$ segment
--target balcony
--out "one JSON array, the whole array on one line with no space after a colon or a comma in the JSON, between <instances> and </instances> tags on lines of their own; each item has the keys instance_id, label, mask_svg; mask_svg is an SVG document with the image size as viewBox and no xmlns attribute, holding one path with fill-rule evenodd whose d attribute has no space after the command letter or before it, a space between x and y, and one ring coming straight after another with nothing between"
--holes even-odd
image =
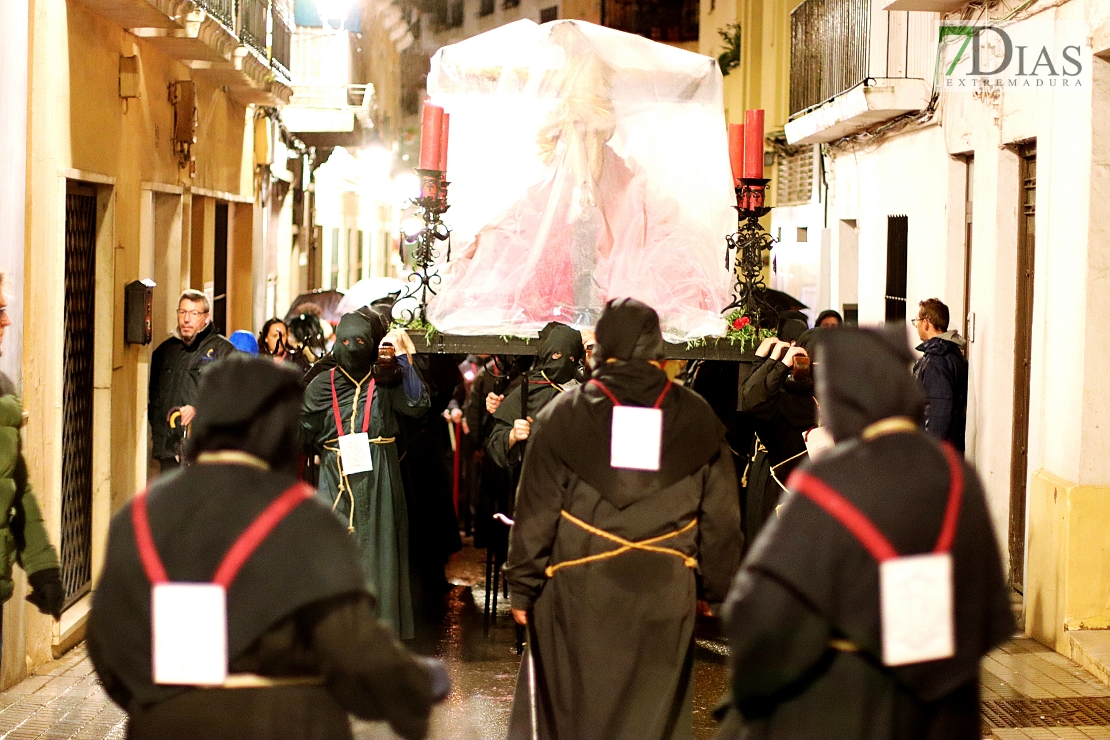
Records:
<instances>
[{"instance_id":1,"label":"balcony","mask_svg":"<svg viewBox=\"0 0 1110 740\"><path fill-rule=\"evenodd\" d=\"M181 61L195 71L196 76L213 80L217 84L227 87L234 97L245 104L280 105L289 100L288 45L292 13L287 7L290 0L78 0L103 17L147 41L168 55ZM273 50L285 52L285 59L273 58Z\"/></svg>"},{"instance_id":2,"label":"balcony","mask_svg":"<svg viewBox=\"0 0 1110 740\"><path fill-rule=\"evenodd\" d=\"M932 97L935 56L935 13L890 11L869 0L806 0L791 13L791 44L790 121L786 126L787 141L792 144L811 144L836 140L909 112L924 109Z\"/></svg>"}]
</instances>

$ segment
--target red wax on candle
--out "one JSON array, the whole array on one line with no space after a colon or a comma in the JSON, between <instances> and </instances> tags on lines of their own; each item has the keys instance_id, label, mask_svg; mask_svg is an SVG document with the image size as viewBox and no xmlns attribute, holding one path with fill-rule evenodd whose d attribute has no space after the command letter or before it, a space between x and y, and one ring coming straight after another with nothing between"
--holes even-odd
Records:
<instances>
[{"instance_id":1,"label":"red wax on candle","mask_svg":"<svg viewBox=\"0 0 1110 740\"><path fill-rule=\"evenodd\" d=\"M421 144L420 150L419 169L436 170L439 166L443 125L443 116L444 112L441 107L425 102L422 119Z\"/></svg>"},{"instance_id":2,"label":"red wax on candle","mask_svg":"<svg viewBox=\"0 0 1110 740\"><path fill-rule=\"evenodd\" d=\"M449 123L450 115L447 113L443 113L442 120L442 128L439 155L439 171L446 173L447 169L448 146L449 140Z\"/></svg>"},{"instance_id":3,"label":"red wax on candle","mask_svg":"<svg viewBox=\"0 0 1110 740\"><path fill-rule=\"evenodd\" d=\"M764 110L747 110L745 115L744 136L744 166L743 170L745 178L763 179L764 137Z\"/></svg>"},{"instance_id":4,"label":"red wax on candle","mask_svg":"<svg viewBox=\"0 0 1110 740\"><path fill-rule=\"evenodd\" d=\"M728 129L728 143L730 163L735 186L738 180L743 177L744 147L744 124L729 124Z\"/></svg>"}]
</instances>

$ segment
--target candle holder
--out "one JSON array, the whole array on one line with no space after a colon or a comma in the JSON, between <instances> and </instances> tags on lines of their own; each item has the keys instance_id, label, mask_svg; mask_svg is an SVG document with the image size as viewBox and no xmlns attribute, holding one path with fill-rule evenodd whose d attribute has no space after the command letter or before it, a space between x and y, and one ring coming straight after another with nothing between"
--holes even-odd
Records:
<instances>
[{"instance_id":1,"label":"candle holder","mask_svg":"<svg viewBox=\"0 0 1110 740\"><path fill-rule=\"evenodd\" d=\"M402 309L398 317L401 323L408 327L427 327L426 311L428 300L437 293L435 288L443 281L436 266L439 242L447 241L446 261L450 261L450 229L442 222L441 217L448 209L447 195L448 183L445 178L445 172L437 170L415 169L421 181L421 196L412 202L420 209L424 227L414 235L401 234L402 262L404 258L405 245L415 245L412 254L414 268L407 280L411 284L397 302L410 298L416 298L418 302L415 307Z\"/></svg>"},{"instance_id":2,"label":"candle holder","mask_svg":"<svg viewBox=\"0 0 1110 740\"><path fill-rule=\"evenodd\" d=\"M738 308L756 324L765 310L775 312L764 296L766 286L762 278L763 262L763 251L770 250L775 240L763 229L758 220L772 210L765 203L766 187L770 179L754 178L740 178L735 187L737 201L738 231L726 237L726 267L732 269L735 281L732 293L733 300L721 313L725 313ZM735 249L735 259L731 257Z\"/></svg>"}]
</instances>

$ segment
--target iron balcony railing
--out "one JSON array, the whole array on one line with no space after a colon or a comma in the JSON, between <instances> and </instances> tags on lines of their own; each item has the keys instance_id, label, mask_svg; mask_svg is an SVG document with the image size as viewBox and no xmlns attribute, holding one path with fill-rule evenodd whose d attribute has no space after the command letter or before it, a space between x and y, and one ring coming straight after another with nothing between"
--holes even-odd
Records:
<instances>
[{"instance_id":1,"label":"iron balcony railing","mask_svg":"<svg viewBox=\"0 0 1110 740\"><path fill-rule=\"evenodd\" d=\"M195 0L199 6L226 26L228 29L235 30L237 17L237 4L236 0Z\"/></svg>"},{"instance_id":2,"label":"iron balcony railing","mask_svg":"<svg viewBox=\"0 0 1110 740\"><path fill-rule=\"evenodd\" d=\"M267 47L267 28L270 11L271 0L239 0L239 24L237 30L240 42L251 47L265 57L269 54Z\"/></svg>"},{"instance_id":3,"label":"iron balcony railing","mask_svg":"<svg viewBox=\"0 0 1110 740\"><path fill-rule=\"evenodd\" d=\"M869 76L870 30L871 0L806 0L791 13L791 54L790 105L791 117L807 111L858 85Z\"/></svg>"},{"instance_id":4,"label":"iron balcony railing","mask_svg":"<svg viewBox=\"0 0 1110 740\"><path fill-rule=\"evenodd\" d=\"M271 50L273 67L288 80L292 79L291 68L293 21L292 16L281 2L275 2L273 6L272 35L272 46Z\"/></svg>"}]
</instances>

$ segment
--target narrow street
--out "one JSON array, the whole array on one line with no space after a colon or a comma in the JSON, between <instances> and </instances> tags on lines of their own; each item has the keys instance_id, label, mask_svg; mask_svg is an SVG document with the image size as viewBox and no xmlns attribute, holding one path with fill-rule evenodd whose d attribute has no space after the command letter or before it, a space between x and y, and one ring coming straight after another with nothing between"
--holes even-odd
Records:
<instances>
[{"instance_id":1,"label":"narrow street","mask_svg":"<svg viewBox=\"0 0 1110 740\"><path fill-rule=\"evenodd\" d=\"M485 597L482 580L483 552L467 547L452 563L450 577L455 585L434 650L448 665L454 686L451 698L435 711L430 737L439 740L495 740L505 737L519 660L515 652L515 636L505 600L499 601L499 616L486 639L481 605ZM1073 662L1027 638L1017 637L984 659L982 674L983 737L1001 740L1110 740L1110 688ZM81 740L111 740L125 738L125 714L101 691L83 644L0 696L0 740L64 739ZM725 688L725 644L712 639L699 638L695 674L695 737L699 740L712 738L716 727L710 712ZM355 722L355 736L360 740L391 740L395 737L383 723Z\"/></svg>"}]
</instances>

